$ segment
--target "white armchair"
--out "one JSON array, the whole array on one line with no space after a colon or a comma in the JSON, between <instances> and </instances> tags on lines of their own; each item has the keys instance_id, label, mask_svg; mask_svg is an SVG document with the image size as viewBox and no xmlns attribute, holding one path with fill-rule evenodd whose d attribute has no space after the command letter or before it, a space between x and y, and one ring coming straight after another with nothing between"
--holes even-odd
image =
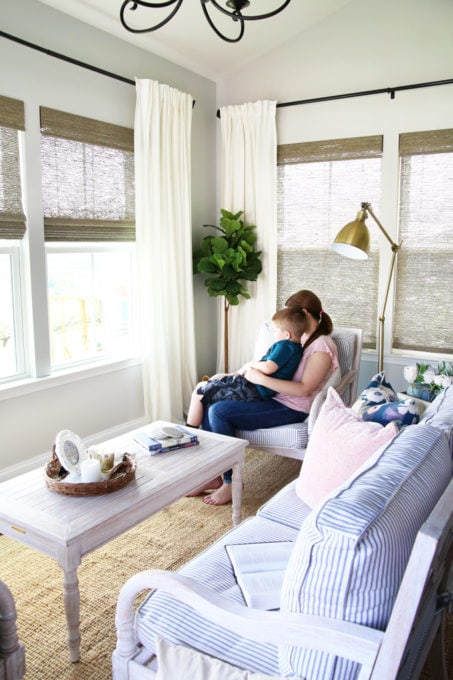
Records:
<instances>
[{"instance_id":1,"label":"white armchair","mask_svg":"<svg viewBox=\"0 0 453 680\"><path fill-rule=\"evenodd\" d=\"M317 416L326 396L329 383L317 396L312 405L308 418L304 422L271 428L252 430L240 430L236 432L236 436L248 440L251 447L259 448L271 453L300 460L304 458L309 436ZM355 328L338 328L333 332L332 337L337 347L341 376L339 384L333 385L347 406L352 405L356 398L362 346L362 330ZM255 357L261 357L273 341L272 328L270 322L266 322L258 329L255 345Z\"/></svg>"}]
</instances>

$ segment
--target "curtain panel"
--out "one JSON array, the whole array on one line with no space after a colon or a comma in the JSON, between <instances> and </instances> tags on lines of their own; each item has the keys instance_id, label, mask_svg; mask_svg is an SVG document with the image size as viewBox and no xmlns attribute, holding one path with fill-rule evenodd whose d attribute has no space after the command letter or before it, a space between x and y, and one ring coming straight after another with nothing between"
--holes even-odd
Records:
<instances>
[{"instance_id":1,"label":"curtain panel","mask_svg":"<svg viewBox=\"0 0 453 680\"><path fill-rule=\"evenodd\" d=\"M276 101L260 101L221 108L222 176L221 207L233 212L244 211L245 222L257 226L257 248L262 251L263 270L256 281L247 285L252 298L248 300L241 298L238 306L229 307L229 368L234 370L252 357L256 330L263 320L269 319L275 311L277 284L277 217L276 184L277 145L276 136ZM224 371L223 305L219 301L218 316L219 332L218 336L217 371Z\"/></svg>"},{"instance_id":2,"label":"curtain panel","mask_svg":"<svg viewBox=\"0 0 453 680\"><path fill-rule=\"evenodd\" d=\"M136 79L135 147L136 207L136 234L138 258L139 298L144 392L146 417L151 420L181 421L196 380L192 258L191 199L191 146L192 96L150 80Z\"/></svg>"}]
</instances>

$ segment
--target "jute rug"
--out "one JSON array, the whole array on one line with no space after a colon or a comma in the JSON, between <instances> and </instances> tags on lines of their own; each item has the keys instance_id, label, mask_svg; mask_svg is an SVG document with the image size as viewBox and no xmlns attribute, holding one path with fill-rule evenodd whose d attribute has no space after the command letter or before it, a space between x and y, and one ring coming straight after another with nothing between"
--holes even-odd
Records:
<instances>
[{"instance_id":1,"label":"jute rug","mask_svg":"<svg viewBox=\"0 0 453 680\"><path fill-rule=\"evenodd\" d=\"M119 590L128 578L138 571L149 568L177 569L231 527L231 506L209 507L202 503L199 498L184 498L85 558L78 571L81 597L81 661L75 664L70 663L66 643L66 628L62 598L62 573L54 560L5 536L0 536L0 577L12 591L17 608L19 637L26 650L27 680L111 680L111 655L116 643L114 616ZM301 464L296 461L249 449L247 453L244 473L243 518L250 516L279 489L297 476ZM450 678L453 677L453 661L449 653ZM453 625L449 632L449 638L453 640ZM423 677L430 680L428 671Z\"/></svg>"}]
</instances>

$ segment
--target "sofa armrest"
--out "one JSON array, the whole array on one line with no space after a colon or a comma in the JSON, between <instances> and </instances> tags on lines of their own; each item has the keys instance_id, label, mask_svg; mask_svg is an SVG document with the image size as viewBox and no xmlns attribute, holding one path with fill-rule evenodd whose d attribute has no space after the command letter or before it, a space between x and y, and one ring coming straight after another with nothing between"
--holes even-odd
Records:
<instances>
[{"instance_id":1,"label":"sofa armrest","mask_svg":"<svg viewBox=\"0 0 453 680\"><path fill-rule=\"evenodd\" d=\"M298 646L303 639L304 647L324 651L350 659L362 665L359 680L369 677L383 638L383 632L365 626L323 617L253 609L235 602L189 578L177 573L160 570L148 570L136 574L127 581L120 592L116 612L117 644L114 654L119 662L121 658L132 658L136 652L136 641L134 631L134 603L137 596L142 590L161 589L197 611L205 618L248 639L280 645Z\"/></svg>"}]
</instances>

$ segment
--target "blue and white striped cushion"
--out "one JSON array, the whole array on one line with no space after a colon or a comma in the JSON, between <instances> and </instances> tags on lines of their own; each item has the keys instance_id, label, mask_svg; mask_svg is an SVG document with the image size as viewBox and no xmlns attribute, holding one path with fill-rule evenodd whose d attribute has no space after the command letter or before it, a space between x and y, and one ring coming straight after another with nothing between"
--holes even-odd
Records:
<instances>
[{"instance_id":1,"label":"blue and white striped cushion","mask_svg":"<svg viewBox=\"0 0 453 680\"><path fill-rule=\"evenodd\" d=\"M251 446L258 448L274 447L296 449L306 449L308 442L308 424L306 420L305 422L286 425L249 431L243 430L236 432L236 436L248 440Z\"/></svg>"},{"instance_id":2,"label":"blue and white striped cushion","mask_svg":"<svg viewBox=\"0 0 453 680\"><path fill-rule=\"evenodd\" d=\"M273 675L279 675L278 647L270 645L266 645L251 641L213 624L202 617L191 608L179 603L170 595L159 592L155 592L147 598L137 611L136 620L136 634L139 641L150 651L154 653L156 636L175 644L183 644L215 657L219 658L241 668L263 672ZM255 516L246 520L193 559L181 569L180 573L192 578L235 601L244 604L243 598L235 579L231 563L224 546L228 544L269 541L296 540L297 530Z\"/></svg>"},{"instance_id":3,"label":"blue and white striped cushion","mask_svg":"<svg viewBox=\"0 0 453 680\"><path fill-rule=\"evenodd\" d=\"M297 538L283 584L281 610L327 616L384 629L388 621L416 534L451 479L452 461L445 433L426 425L415 425L405 429L363 465L358 472L308 515ZM357 665L334 656L294 647L281 649L280 672L284 675L301 675L313 680L355 680L359 670Z\"/></svg>"},{"instance_id":4,"label":"blue and white striped cushion","mask_svg":"<svg viewBox=\"0 0 453 680\"><path fill-rule=\"evenodd\" d=\"M353 333L346 331L337 331L333 330L332 337L335 342L337 349L338 359L341 371L341 376L351 370L354 356L355 338Z\"/></svg>"},{"instance_id":5,"label":"blue and white striped cushion","mask_svg":"<svg viewBox=\"0 0 453 680\"><path fill-rule=\"evenodd\" d=\"M312 509L300 499L295 490L296 480L293 480L278 492L257 511L257 516L259 516L295 529L299 530L308 515Z\"/></svg>"}]
</instances>

